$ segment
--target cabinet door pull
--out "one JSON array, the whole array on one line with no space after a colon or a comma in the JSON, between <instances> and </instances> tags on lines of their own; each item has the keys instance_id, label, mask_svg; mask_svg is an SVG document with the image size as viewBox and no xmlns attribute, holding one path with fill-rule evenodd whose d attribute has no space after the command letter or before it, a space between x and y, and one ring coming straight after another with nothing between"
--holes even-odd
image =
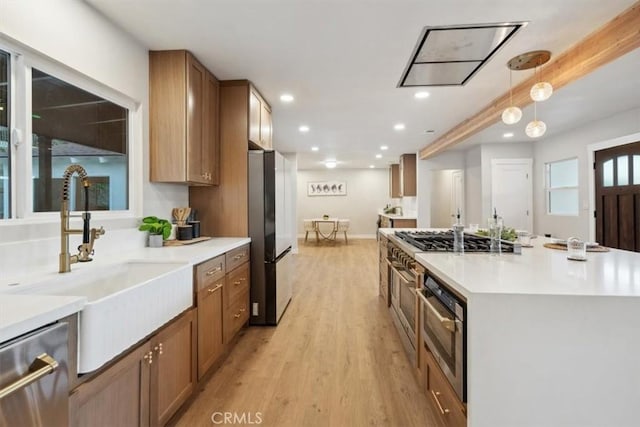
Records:
<instances>
[{"instance_id":1,"label":"cabinet door pull","mask_svg":"<svg viewBox=\"0 0 640 427\"><path fill-rule=\"evenodd\" d=\"M237 261L246 256L246 252L245 254L244 252L234 256L233 259Z\"/></svg>"},{"instance_id":2,"label":"cabinet door pull","mask_svg":"<svg viewBox=\"0 0 640 427\"><path fill-rule=\"evenodd\" d=\"M158 345L154 347L154 351L155 351L159 354L157 355L162 355L163 353L163 345L164 344L160 343Z\"/></svg>"},{"instance_id":3,"label":"cabinet door pull","mask_svg":"<svg viewBox=\"0 0 640 427\"><path fill-rule=\"evenodd\" d=\"M217 284L215 287L207 289L208 293L213 293L217 290L222 287L222 284Z\"/></svg>"},{"instance_id":4,"label":"cabinet door pull","mask_svg":"<svg viewBox=\"0 0 640 427\"><path fill-rule=\"evenodd\" d=\"M449 413L450 412L449 409L443 407L438 397L440 394L440 392L434 392L432 389L431 391L432 395L438 407L438 408L442 415L445 415Z\"/></svg>"},{"instance_id":5,"label":"cabinet door pull","mask_svg":"<svg viewBox=\"0 0 640 427\"><path fill-rule=\"evenodd\" d=\"M217 267L206 272L206 276L211 276L215 274L217 272L222 271L222 267L221 265Z\"/></svg>"},{"instance_id":6,"label":"cabinet door pull","mask_svg":"<svg viewBox=\"0 0 640 427\"><path fill-rule=\"evenodd\" d=\"M149 365L153 363L153 353L154 352L150 351L144 355L143 358Z\"/></svg>"},{"instance_id":7,"label":"cabinet door pull","mask_svg":"<svg viewBox=\"0 0 640 427\"><path fill-rule=\"evenodd\" d=\"M240 311L240 313L244 312L247 310L245 308L242 308L238 311Z\"/></svg>"},{"instance_id":8,"label":"cabinet door pull","mask_svg":"<svg viewBox=\"0 0 640 427\"><path fill-rule=\"evenodd\" d=\"M241 313L238 313L234 315L234 318L239 318L241 315Z\"/></svg>"},{"instance_id":9,"label":"cabinet door pull","mask_svg":"<svg viewBox=\"0 0 640 427\"><path fill-rule=\"evenodd\" d=\"M236 282L235 280L234 285L237 286L241 284L241 281L239 280L237 281Z\"/></svg>"}]
</instances>

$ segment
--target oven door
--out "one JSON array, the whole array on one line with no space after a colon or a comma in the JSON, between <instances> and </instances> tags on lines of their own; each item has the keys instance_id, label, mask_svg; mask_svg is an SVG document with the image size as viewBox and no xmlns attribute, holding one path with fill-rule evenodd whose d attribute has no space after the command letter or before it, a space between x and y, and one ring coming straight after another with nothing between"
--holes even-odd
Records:
<instances>
[{"instance_id":1,"label":"oven door","mask_svg":"<svg viewBox=\"0 0 640 427\"><path fill-rule=\"evenodd\" d=\"M392 304L396 312L411 346L414 351L415 349L416 325L415 321L416 313L416 301L415 288L416 282L415 275L405 269L392 266Z\"/></svg>"},{"instance_id":2,"label":"oven door","mask_svg":"<svg viewBox=\"0 0 640 427\"><path fill-rule=\"evenodd\" d=\"M464 359L463 336L463 324L427 287L417 292L421 302L422 338L429 348L440 367L454 389L461 401L466 401L464 394Z\"/></svg>"}]
</instances>

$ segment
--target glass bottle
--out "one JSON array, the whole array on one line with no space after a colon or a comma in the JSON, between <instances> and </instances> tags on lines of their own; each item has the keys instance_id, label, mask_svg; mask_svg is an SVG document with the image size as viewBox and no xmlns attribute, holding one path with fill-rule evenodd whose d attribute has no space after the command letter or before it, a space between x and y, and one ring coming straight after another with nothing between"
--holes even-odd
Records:
<instances>
[{"instance_id":1,"label":"glass bottle","mask_svg":"<svg viewBox=\"0 0 640 427\"><path fill-rule=\"evenodd\" d=\"M501 254L501 237L503 226L503 222L502 218L498 216L495 208L493 217L488 220L488 225L490 241L490 254L495 255Z\"/></svg>"},{"instance_id":2,"label":"glass bottle","mask_svg":"<svg viewBox=\"0 0 640 427\"><path fill-rule=\"evenodd\" d=\"M453 246L453 250L454 254L462 255L464 252L464 226L461 222L461 214L459 208L456 217L456 222L452 226L454 241Z\"/></svg>"}]
</instances>

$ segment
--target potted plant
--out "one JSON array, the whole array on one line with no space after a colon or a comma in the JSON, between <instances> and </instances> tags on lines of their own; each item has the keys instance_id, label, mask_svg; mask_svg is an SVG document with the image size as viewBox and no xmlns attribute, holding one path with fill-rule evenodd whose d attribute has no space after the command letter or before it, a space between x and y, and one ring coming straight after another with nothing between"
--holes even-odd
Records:
<instances>
[{"instance_id":1,"label":"potted plant","mask_svg":"<svg viewBox=\"0 0 640 427\"><path fill-rule=\"evenodd\" d=\"M168 220L158 218L154 216L148 216L142 219L142 223L139 227L139 231L148 231L149 235L148 242L149 247L163 247L163 240L167 239L171 234L172 226Z\"/></svg>"}]
</instances>

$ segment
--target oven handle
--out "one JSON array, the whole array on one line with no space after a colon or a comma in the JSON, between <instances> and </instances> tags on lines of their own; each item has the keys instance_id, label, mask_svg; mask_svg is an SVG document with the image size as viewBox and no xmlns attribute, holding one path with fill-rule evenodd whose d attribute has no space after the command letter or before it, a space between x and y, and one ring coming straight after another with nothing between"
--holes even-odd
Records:
<instances>
[{"instance_id":1,"label":"oven handle","mask_svg":"<svg viewBox=\"0 0 640 427\"><path fill-rule=\"evenodd\" d=\"M416 291L417 295L421 298L423 302L430 310L436 317L443 327L451 332L456 333L456 324L455 320L447 318L442 316L428 300L423 294L422 292Z\"/></svg>"},{"instance_id":2,"label":"oven handle","mask_svg":"<svg viewBox=\"0 0 640 427\"><path fill-rule=\"evenodd\" d=\"M400 279L401 280L405 283L409 285L411 285L412 281L407 280L402 274L400 274L399 270L392 265L391 264L391 268Z\"/></svg>"},{"instance_id":3,"label":"oven handle","mask_svg":"<svg viewBox=\"0 0 640 427\"><path fill-rule=\"evenodd\" d=\"M43 353L36 358L29 368L30 373L5 387L0 390L0 399L1 399L25 387L43 377L55 371L58 367L58 362L46 353Z\"/></svg>"}]
</instances>

